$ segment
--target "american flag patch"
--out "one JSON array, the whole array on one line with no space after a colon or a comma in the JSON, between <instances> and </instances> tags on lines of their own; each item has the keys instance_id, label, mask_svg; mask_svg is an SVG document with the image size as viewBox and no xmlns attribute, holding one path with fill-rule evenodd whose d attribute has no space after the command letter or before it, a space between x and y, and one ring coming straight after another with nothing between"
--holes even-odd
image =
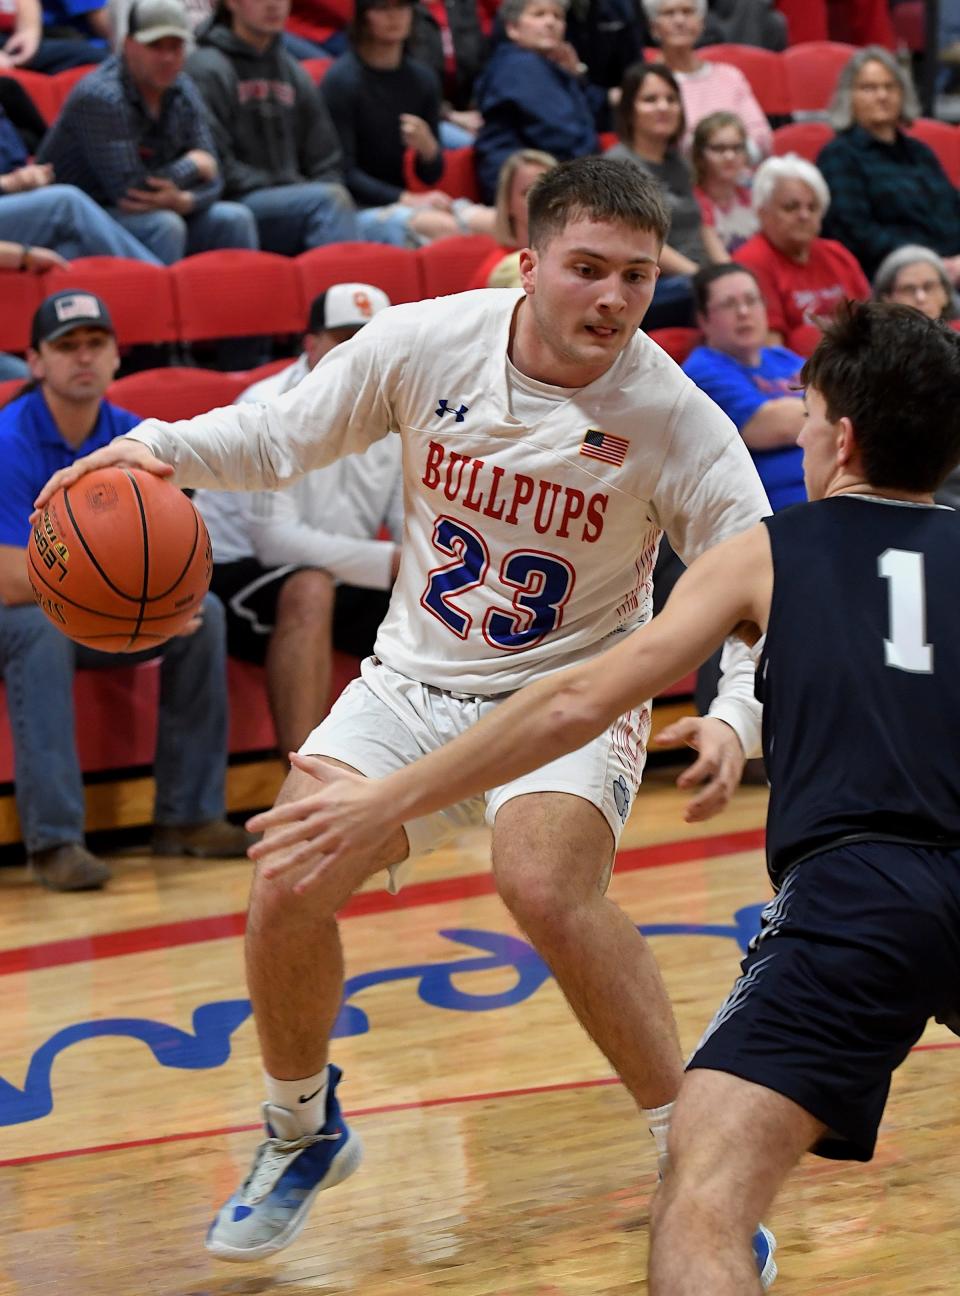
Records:
<instances>
[{"instance_id":1,"label":"american flag patch","mask_svg":"<svg viewBox=\"0 0 960 1296\"><path fill-rule=\"evenodd\" d=\"M618 466L622 465L630 443L628 439L594 429L589 429L579 449L579 454Z\"/></svg>"}]
</instances>

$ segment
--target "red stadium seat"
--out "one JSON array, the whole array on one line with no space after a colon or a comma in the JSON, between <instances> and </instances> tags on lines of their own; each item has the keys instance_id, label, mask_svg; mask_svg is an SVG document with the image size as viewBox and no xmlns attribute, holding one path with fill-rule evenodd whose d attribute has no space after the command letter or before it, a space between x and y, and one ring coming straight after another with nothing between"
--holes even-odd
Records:
<instances>
[{"instance_id":1,"label":"red stadium seat","mask_svg":"<svg viewBox=\"0 0 960 1296\"><path fill-rule=\"evenodd\" d=\"M432 184L426 184L417 177L414 166L415 155L413 149L406 149L404 156L404 182L409 192L424 192L437 189L455 198L467 198L474 202L480 202L473 147L468 147L443 151L444 169L440 179Z\"/></svg>"},{"instance_id":2,"label":"red stadium seat","mask_svg":"<svg viewBox=\"0 0 960 1296\"><path fill-rule=\"evenodd\" d=\"M421 296L426 298L457 293L465 290L470 286L477 268L499 246L492 237L485 235L468 235L442 239L417 250L415 254L420 266L422 289Z\"/></svg>"},{"instance_id":3,"label":"red stadium seat","mask_svg":"<svg viewBox=\"0 0 960 1296\"><path fill-rule=\"evenodd\" d=\"M305 71L309 74L315 85L319 86L334 60L330 58L320 57L302 60L301 65Z\"/></svg>"},{"instance_id":4,"label":"red stadium seat","mask_svg":"<svg viewBox=\"0 0 960 1296\"><path fill-rule=\"evenodd\" d=\"M226 373L190 367L170 367L142 371L116 380L107 390L107 400L144 418L153 417L168 421L185 419L232 403L249 384L246 372Z\"/></svg>"},{"instance_id":5,"label":"red stadium seat","mask_svg":"<svg viewBox=\"0 0 960 1296\"><path fill-rule=\"evenodd\" d=\"M218 338L299 333L303 328L306 310L297 268L293 259L271 253L244 249L223 249L188 257L169 268L173 283L181 340L198 342Z\"/></svg>"},{"instance_id":6,"label":"red stadium seat","mask_svg":"<svg viewBox=\"0 0 960 1296\"><path fill-rule=\"evenodd\" d=\"M53 290L48 287L50 275L38 275L1 270L0 276L0 351L23 352L29 344L30 328L33 315L43 298Z\"/></svg>"},{"instance_id":7,"label":"red stadium seat","mask_svg":"<svg viewBox=\"0 0 960 1296\"><path fill-rule=\"evenodd\" d=\"M718 44L700 48L697 53L707 60L730 64L737 67L747 79L760 106L768 116L787 116L791 110L780 56L763 48L737 44Z\"/></svg>"},{"instance_id":8,"label":"red stadium seat","mask_svg":"<svg viewBox=\"0 0 960 1296\"><path fill-rule=\"evenodd\" d=\"M649 336L678 364L682 364L693 350L702 340L702 335L697 328L673 327L650 331Z\"/></svg>"},{"instance_id":9,"label":"red stadium seat","mask_svg":"<svg viewBox=\"0 0 960 1296\"><path fill-rule=\"evenodd\" d=\"M23 386L23 380L19 379L13 379L0 381L0 408L8 404Z\"/></svg>"},{"instance_id":10,"label":"red stadium seat","mask_svg":"<svg viewBox=\"0 0 960 1296\"><path fill-rule=\"evenodd\" d=\"M413 250L371 243L341 243L313 249L295 258L306 305L300 327L304 328L308 306L317 295L337 283L344 282L368 283L382 289L394 304L419 300L423 295L420 268Z\"/></svg>"},{"instance_id":11,"label":"red stadium seat","mask_svg":"<svg viewBox=\"0 0 960 1296\"><path fill-rule=\"evenodd\" d=\"M778 128L773 133L773 154L780 156L790 153L795 153L807 160L815 163L823 146L833 138L834 132L827 122L802 122L788 124Z\"/></svg>"},{"instance_id":12,"label":"red stadium seat","mask_svg":"<svg viewBox=\"0 0 960 1296\"><path fill-rule=\"evenodd\" d=\"M45 279L46 293L75 288L92 292L103 298L109 308L120 345L159 344L177 341L178 333L171 277L168 268L138 261L107 257L91 257L74 260L67 269L55 269Z\"/></svg>"},{"instance_id":13,"label":"red stadium seat","mask_svg":"<svg viewBox=\"0 0 960 1296\"><path fill-rule=\"evenodd\" d=\"M840 74L856 50L855 46L833 41L811 41L788 47L779 57L782 61L782 72L789 92L789 112L825 112L831 102Z\"/></svg>"},{"instance_id":14,"label":"red stadium seat","mask_svg":"<svg viewBox=\"0 0 960 1296\"><path fill-rule=\"evenodd\" d=\"M244 378L244 382L241 391L245 390L250 386L290 366L294 361L292 357L286 357L267 362L238 374Z\"/></svg>"},{"instance_id":15,"label":"red stadium seat","mask_svg":"<svg viewBox=\"0 0 960 1296\"><path fill-rule=\"evenodd\" d=\"M97 63L68 69L56 74L51 78L55 88L57 112L59 112L76 83L96 69Z\"/></svg>"},{"instance_id":16,"label":"red stadium seat","mask_svg":"<svg viewBox=\"0 0 960 1296\"><path fill-rule=\"evenodd\" d=\"M16 80L28 94L41 115L48 124L52 123L59 111L60 101L54 77L18 68L5 68L0 75Z\"/></svg>"},{"instance_id":17,"label":"red stadium seat","mask_svg":"<svg viewBox=\"0 0 960 1296\"><path fill-rule=\"evenodd\" d=\"M937 156L946 174L954 186L960 185L960 131L957 126L941 121L928 118L919 118L907 129L907 133L927 144Z\"/></svg>"}]
</instances>

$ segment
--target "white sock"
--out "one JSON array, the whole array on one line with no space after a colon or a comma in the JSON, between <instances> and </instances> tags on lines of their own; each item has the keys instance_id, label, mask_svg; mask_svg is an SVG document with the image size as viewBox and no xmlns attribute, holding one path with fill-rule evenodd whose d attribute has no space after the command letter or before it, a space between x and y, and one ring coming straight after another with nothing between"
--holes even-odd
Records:
<instances>
[{"instance_id":1,"label":"white sock","mask_svg":"<svg viewBox=\"0 0 960 1296\"><path fill-rule=\"evenodd\" d=\"M324 1066L320 1072L307 1077L291 1080L278 1079L263 1071L268 1102L288 1110L304 1134L314 1134L324 1125L326 1118L326 1102L328 1083L328 1067Z\"/></svg>"},{"instance_id":2,"label":"white sock","mask_svg":"<svg viewBox=\"0 0 960 1296\"><path fill-rule=\"evenodd\" d=\"M646 1118L657 1149L658 1167L661 1177L665 1172L668 1159L667 1147L670 1122L675 1103L671 1102L657 1108L649 1109L643 1109L643 1114Z\"/></svg>"}]
</instances>

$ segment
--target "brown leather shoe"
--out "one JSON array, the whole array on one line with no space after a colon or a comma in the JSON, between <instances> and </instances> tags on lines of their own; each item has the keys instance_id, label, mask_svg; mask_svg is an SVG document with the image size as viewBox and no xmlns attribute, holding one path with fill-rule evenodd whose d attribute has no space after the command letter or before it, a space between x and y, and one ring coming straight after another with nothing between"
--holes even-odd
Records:
<instances>
[{"instance_id":1,"label":"brown leather shoe","mask_svg":"<svg viewBox=\"0 0 960 1296\"><path fill-rule=\"evenodd\" d=\"M54 891L67 892L102 888L113 875L108 866L79 843L66 843L28 855L28 864L31 875L41 884Z\"/></svg>"},{"instance_id":2,"label":"brown leather shoe","mask_svg":"<svg viewBox=\"0 0 960 1296\"><path fill-rule=\"evenodd\" d=\"M152 840L152 851L156 856L187 856L201 859L242 857L257 838L240 827L225 820L217 820L195 825L183 826L157 826L154 830Z\"/></svg>"}]
</instances>

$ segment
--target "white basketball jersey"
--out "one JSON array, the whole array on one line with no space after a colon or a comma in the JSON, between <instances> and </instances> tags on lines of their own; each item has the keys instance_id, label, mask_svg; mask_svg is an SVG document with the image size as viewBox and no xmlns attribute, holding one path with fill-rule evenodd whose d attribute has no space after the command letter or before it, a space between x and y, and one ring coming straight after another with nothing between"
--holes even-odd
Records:
<instances>
[{"instance_id":1,"label":"white basketball jersey","mask_svg":"<svg viewBox=\"0 0 960 1296\"><path fill-rule=\"evenodd\" d=\"M332 351L301 384L269 405L238 405L182 423L145 422L133 434L175 467L177 485L239 489L279 484L394 432L403 442L405 525L399 578L374 651L402 674L446 690L483 696L508 692L598 650L609 636L649 618L653 567L662 530L687 563L713 544L756 523L769 509L754 466L733 424L646 335L638 332L605 375L561 401L545 402L543 419L526 426L510 412L506 356L517 291L482 290L393 308L379 314L356 338Z\"/></svg>"}]
</instances>

